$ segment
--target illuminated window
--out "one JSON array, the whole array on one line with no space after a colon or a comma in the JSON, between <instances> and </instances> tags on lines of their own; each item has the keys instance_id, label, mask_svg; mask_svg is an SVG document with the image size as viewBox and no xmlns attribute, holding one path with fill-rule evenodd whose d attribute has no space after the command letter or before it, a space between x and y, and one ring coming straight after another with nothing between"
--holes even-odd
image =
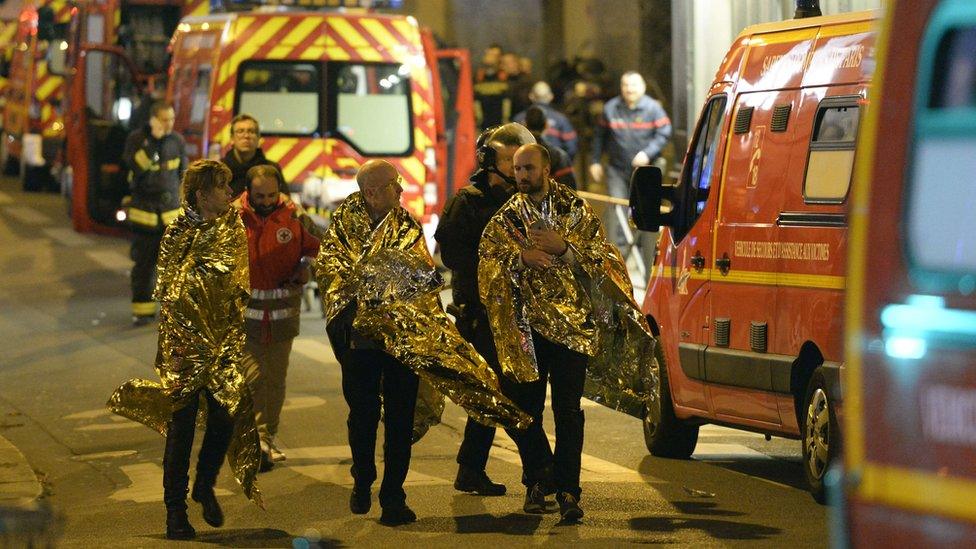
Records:
<instances>
[{"instance_id":1,"label":"illuminated window","mask_svg":"<svg viewBox=\"0 0 976 549\"><path fill-rule=\"evenodd\" d=\"M853 168L859 116L858 98L828 98L822 102L815 118L813 137L810 147L804 182L804 198L807 203L840 203L844 201L849 190Z\"/></svg>"}]
</instances>

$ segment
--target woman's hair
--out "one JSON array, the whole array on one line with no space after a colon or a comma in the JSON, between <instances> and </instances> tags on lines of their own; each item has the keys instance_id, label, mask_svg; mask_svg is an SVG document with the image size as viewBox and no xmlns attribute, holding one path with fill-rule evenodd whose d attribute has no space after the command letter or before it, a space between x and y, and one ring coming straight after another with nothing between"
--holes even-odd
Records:
<instances>
[{"instance_id":1,"label":"woman's hair","mask_svg":"<svg viewBox=\"0 0 976 549\"><path fill-rule=\"evenodd\" d=\"M226 165L219 161L200 159L191 163L182 178L183 198L190 207L196 208L197 204L196 191L207 193L222 185L229 183L232 178L232 172Z\"/></svg>"}]
</instances>

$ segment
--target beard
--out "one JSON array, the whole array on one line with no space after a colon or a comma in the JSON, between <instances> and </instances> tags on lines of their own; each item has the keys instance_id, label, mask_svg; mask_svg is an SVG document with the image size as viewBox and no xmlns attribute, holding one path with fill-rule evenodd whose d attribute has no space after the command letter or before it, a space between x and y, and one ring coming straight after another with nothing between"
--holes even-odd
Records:
<instances>
[{"instance_id":1,"label":"beard","mask_svg":"<svg viewBox=\"0 0 976 549\"><path fill-rule=\"evenodd\" d=\"M272 213L276 209L278 205L276 204L266 205L256 205L252 203L251 205L255 212L262 217L266 217Z\"/></svg>"},{"instance_id":2,"label":"beard","mask_svg":"<svg viewBox=\"0 0 976 549\"><path fill-rule=\"evenodd\" d=\"M535 193L539 191L543 188L543 181L541 178L537 180L519 180L517 187L519 192L526 194L531 194Z\"/></svg>"}]
</instances>

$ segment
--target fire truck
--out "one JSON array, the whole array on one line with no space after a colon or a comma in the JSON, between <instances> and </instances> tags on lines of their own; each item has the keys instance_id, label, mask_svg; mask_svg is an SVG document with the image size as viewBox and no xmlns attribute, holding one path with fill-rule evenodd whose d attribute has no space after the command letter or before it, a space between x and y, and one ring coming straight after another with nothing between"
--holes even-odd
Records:
<instances>
[{"instance_id":1,"label":"fire truck","mask_svg":"<svg viewBox=\"0 0 976 549\"><path fill-rule=\"evenodd\" d=\"M134 0L85 0L78 2L59 0L25 1L17 19L4 106L4 131L0 144L0 156L7 174L19 174L26 189L58 188L65 178L70 182L71 171L67 162L66 137L72 135L70 119L64 116L72 110L72 97L66 92L77 74L75 65L84 48L116 48L126 53L141 76L142 89L152 85L153 76L163 75L168 65L167 43L180 18L188 14L206 14L209 8L207 0ZM73 103L77 110L86 109L86 99L94 99L102 82L97 82Z\"/></svg>"},{"instance_id":2,"label":"fire truck","mask_svg":"<svg viewBox=\"0 0 976 549\"><path fill-rule=\"evenodd\" d=\"M6 90L8 86L8 80L15 41L20 4L18 0L6 0L0 4L0 133L3 129L3 112L6 99Z\"/></svg>"},{"instance_id":3,"label":"fire truck","mask_svg":"<svg viewBox=\"0 0 976 549\"><path fill-rule=\"evenodd\" d=\"M840 454L843 411L841 375L844 368L843 323L849 194L861 118L867 106L873 71L877 12L869 11L761 24L745 29L733 43L717 73L691 140L677 187L664 186L657 168L638 169L631 198L638 227L653 231L664 225L644 304L645 314L660 340L659 395L643 409L645 442L652 455L686 459L694 453L700 424L709 423L801 440L804 472L813 496L822 503L826 497L825 475Z\"/></svg>"},{"instance_id":4,"label":"fire truck","mask_svg":"<svg viewBox=\"0 0 976 549\"><path fill-rule=\"evenodd\" d=\"M976 4L968 0L898 0L889 2L879 38L877 87L861 138L852 199L846 323L844 466L840 482L836 546L971 547L976 543L976 371L976 107Z\"/></svg>"},{"instance_id":5,"label":"fire truck","mask_svg":"<svg viewBox=\"0 0 976 549\"><path fill-rule=\"evenodd\" d=\"M357 188L354 177L361 163L380 157L394 164L403 177L403 205L424 224L428 236L432 235L439 214L449 194L473 169L474 129L469 61L465 50L438 50L431 34L411 17L363 10L293 10L284 8L242 11L183 19L172 41L173 57L168 95L176 110L176 129L186 137L189 156L219 158L230 145L230 119L243 112L255 117L261 126L265 156L281 165L285 179L301 194L303 204L317 210L328 210Z\"/></svg>"}]
</instances>

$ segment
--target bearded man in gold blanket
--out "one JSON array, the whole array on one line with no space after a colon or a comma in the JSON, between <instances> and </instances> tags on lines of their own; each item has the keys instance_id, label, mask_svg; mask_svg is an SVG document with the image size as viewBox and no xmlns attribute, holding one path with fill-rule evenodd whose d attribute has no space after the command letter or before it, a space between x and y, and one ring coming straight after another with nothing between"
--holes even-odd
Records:
<instances>
[{"instance_id":1,"label":"bearded man in gold blanket","mask_svg":"<svg viewBox=\"0 0 976 549\"><path fill-rule=\"evenodd\" d=\"M143 423L167 436L163 464L164 501L167 509L166 534L169 539L192 539L196 533L187 516L188 469L198 409L204 404L206 427L191 498L202 504L204 520L213 527L222 526L224 517L213 490L220 467L229 450L229 464L247 496L261 506L260 494L255 484L260 448L250 397L239 369L244 341L243 320L249 285L246 231L237 212L229 207L231 170L217 161L201 160L193 162L183 176L183 214L165 230L160 251L155 299L161 303L161 319L155 367L162 383L134 379L119 387L107 404L113 412Z\"/></svg>"},{"instance_id":2,"label":"bearded man in gold blanket","mask_svg":"<svg viewBox=\"0 0 976 549\"><path fill-rule=\"evenodd\" d=\"M407 506L403 483L408 471L415 423L423 430L430 423L416 417L418 386L426 383L464 408L471 416L485 424L523 428L532 420L499 392L497 377L469 343L462 338L441 307L439 293L443 285L427 249L422 228L400 204L401 179L394 165L382 160L372 160L364 164L356 176L360 191L349 196L334 212L330 227L322 239L314 270L323 301L329 339L341 366L343 394L350 409L347 422L354 484L349 507L353 514L366 514L371 508L371 484L376 480L375 451L376 434L382 404L385 429L383 479L379 494L382 524L393 526L416 521L416 514Z\"/></svg>"},{"instance_id":3,"label":"bearded man in gold blanket","mask_svg":"<svg viewBox=\"0 0 976 549\"><path fill-rule=\"evenodd\" d=\"M520 384L541 380L533 403L525 405L536 421L540 421L546 395L544 380L548 379L552 389L552 404L556 435L552 481L563 522L572 523L582 520L580 473L585 418L580 405L586 378L639 398L652 393L656 383L654 361L654 338L633 297L627 270L618 250L608 241L602 225L589 206L574 191L550 178L548 150L536 143L520 146L514 156L514 172L519 191L494 215L483 232L479 250L479 293L488 313L502 371ZM530 491L550 491L544 487L529 487Z\"/></svg>"}]
</instances>

